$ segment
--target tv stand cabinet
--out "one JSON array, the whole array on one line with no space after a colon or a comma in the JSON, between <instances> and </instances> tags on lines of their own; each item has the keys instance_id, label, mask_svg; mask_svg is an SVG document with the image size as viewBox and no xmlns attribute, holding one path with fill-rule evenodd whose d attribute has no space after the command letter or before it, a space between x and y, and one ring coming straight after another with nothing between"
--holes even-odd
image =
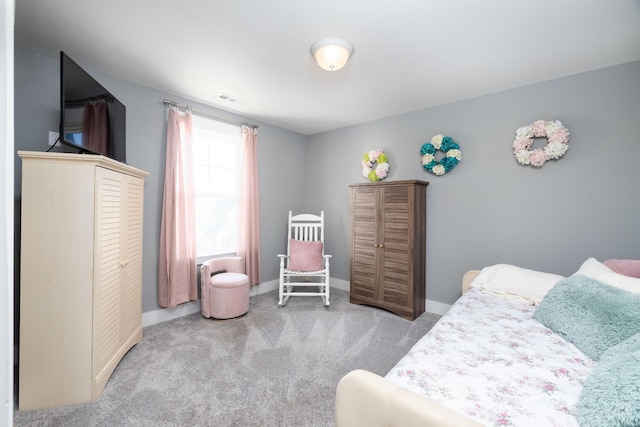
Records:
<instances>
[{"instance_id":1,"label":"tv stand cabinet","mask_svg":"<svg viewBox=\"0 0 640 427\"><path fill-rule=\"evenodd\" d=\"M141 313L143 190L145 172L100 155L31 152L19 151L22 162L21 255L18 408L23 409L37 409L89 402L98 398L116 366L128 350L142 339Z\"/></svg>"}]
</instances>

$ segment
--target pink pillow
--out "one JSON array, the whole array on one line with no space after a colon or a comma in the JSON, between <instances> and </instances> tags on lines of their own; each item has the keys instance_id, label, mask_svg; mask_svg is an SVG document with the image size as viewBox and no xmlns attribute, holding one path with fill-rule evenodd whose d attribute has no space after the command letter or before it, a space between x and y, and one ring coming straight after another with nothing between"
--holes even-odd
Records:
<instances>
[{"instance_id":1,"label":"pink pillow","mask_svg":"<svg viewBox=\"0 0 640 427\"><path fill-rule=\"evenodd\" d=\"M322 259L323 243L320 241L302 241L292 239L290 242L290 255L288 269L294 271L316 271L323 270L323 257Z\"/></svg>"},{"instance_id":2,"label":"pink pillow","mask_svg":"<svg viewBox=\"0 0 640 427\"><path fill-rule=\"evenodd\" d=\"M623 275L636 278L640 278L640 260L618 259L610 259L603 262L603 264L615 272Z\"/></svg>"}]
</instances>

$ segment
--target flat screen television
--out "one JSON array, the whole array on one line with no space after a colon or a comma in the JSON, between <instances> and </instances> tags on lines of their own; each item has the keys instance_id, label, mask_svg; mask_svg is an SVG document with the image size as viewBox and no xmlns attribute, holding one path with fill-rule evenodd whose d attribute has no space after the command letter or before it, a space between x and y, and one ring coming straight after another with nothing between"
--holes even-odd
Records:
<instances>
[{"instance_id":1,"label":"flat screen television","mask_svg":"<svg viewBox=\"0 0 640 427\"><path fill-rule=\"evenodd\" d=\"M97 154L104 155L121 162L126 163L126 107L88 73L61 50L60 55L60 141L64 144L75 149L80 153Z\"/></svg>"}]
</instances>

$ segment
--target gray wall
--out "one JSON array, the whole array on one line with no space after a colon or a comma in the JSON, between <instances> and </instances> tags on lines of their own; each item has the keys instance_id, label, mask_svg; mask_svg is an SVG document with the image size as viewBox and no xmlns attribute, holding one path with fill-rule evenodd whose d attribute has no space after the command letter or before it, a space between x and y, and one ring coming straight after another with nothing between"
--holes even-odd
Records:
<instances>
[{"instance_id":1,"label":"gray wall","mask_svg":"<svg viewBox=\"0 0 640 427\"><path fill-rule=\"evenodd\" d=\"M145 179L144 227L143 312L159 309L157 295L159 232L161 216L166 132L165 108L161 100L166 98L207 111L217 116L241 122L248 121L260 125L258 137L261 223L262 281L276 280L278 273L278 260L276 255L286 250L286 218L289 209L299 212L304 210L306 202L304 198L307 182L306 163L298 160L307 158L306 136L219 110L159 91L111 77L87 68L92 75L127 107L127 163L151 174ZM15 150L47 151L48 130L58 130L59 116L59 59L39 55L23 49L15 49ZM15 160L15 190L17 210L21 193L21 164L17 154ZM71 53L67 53L82 66L82 62ZM19 239L19 223L15 236Z\"/></svg>"},{"instance_id":2,"label":"gray wall","mask_svg":"<svg viewBox=\"0 0 640 427\"><path fill-rule=\"evenodd\" d=\"M584 259L618 257L640 259L640 201L638 197L640 146L640 62L627 64L477 98L308 137L258 122L262 260L262 282L278 279L277 255L285 249L287 211L325 211L327 222L327 253L332 254L332 276L349 281L350 215L349 183L362 182L359 163L365 151L381 146L390 158L391 170L387 180L414 179L427 180L427 299L450 304L460 295L460 278L466 270L502 262L567 275L575 271ZM237 121L254 121L87 69L96 78L127 106L127 159L130 164L151 173L145 181L145 202L143 312L157 309L157 264L166 124L162 99L167 98ZM47 132L58 128L59 102L59 60L16 48L15 57L15 149L46 151ZM565 156L538 169L518 165L510 149L517 128L539 119L561 120L571 133L570 148ZM463 161L450 173L438 178L421 169L419 147L438 132L451 136L461 145ZM16 198L20 198L20 162L16 155Z\"/></svg>"},{"instance_id":3,"label":"gray wall","mask_svg":"<svg viewBox=\"0 0 640 427\"><path fill-rule=\"evenodd\" d=\"M511 263L524 267L566 275L573 273L587 257L602 259L613 257L640 259L640 200L638 188L640 181L640 62L634 62L376 121L310 137L309 158L323 161L309 161L309 175L318 178L310 180L307 203L310 210L326 209L329 234L328 245L333 255L332 276L349 279L350 194L348 183L366 181L360 174L359 160L367 150L381 147L390 158L391 169L387 180L416 179L430 181L427 191L427 299L451 304L460 294L460 280L464 271L497 263ZM518 165L510 149L517 129L539 119L561 121L571 133L568 152L560 160L548 162L540 169ZM422 170L419 148L438 132L453 137L461 146L463 161L449 173L439 177Z\"/></svg>"}]
</instances>

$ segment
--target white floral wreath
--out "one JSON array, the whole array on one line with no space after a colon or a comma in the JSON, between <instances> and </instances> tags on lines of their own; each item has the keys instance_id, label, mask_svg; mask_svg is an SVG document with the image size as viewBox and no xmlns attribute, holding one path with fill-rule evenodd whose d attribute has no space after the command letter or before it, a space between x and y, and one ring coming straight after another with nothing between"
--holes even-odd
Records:
<instances>
[{"instance_id":1,"label":"white floral wreath","mask_svg":"<svg viewBox=\"0 0 640 427\"><path fill-rule=\"evenodd\" d=\"M559 120L551 121L538 120L530 125L519 128L516 132L516 137L513 143L513 150L516 160L522 165L530 165L536 167L540 167L544 165L547 160L558 159L564 155L568 149L569 132ZM534 137L541 137L549 139L547 145L543 148L531 150Z\"/></svg>"},{"instance_id":2,"label":"white floral wreath","mask_svg":"<svg viewBox=\"0 0 640 427\"><path fill-rule=\"evenodd\" d=\"M381 149L376 149L366 152L361 162L363 176L371 181L378 181L383 179L386 177L390 167L387 156L383 153ZM374 163L378 164L373 168Z\"/></svg>"}]
</instances>

